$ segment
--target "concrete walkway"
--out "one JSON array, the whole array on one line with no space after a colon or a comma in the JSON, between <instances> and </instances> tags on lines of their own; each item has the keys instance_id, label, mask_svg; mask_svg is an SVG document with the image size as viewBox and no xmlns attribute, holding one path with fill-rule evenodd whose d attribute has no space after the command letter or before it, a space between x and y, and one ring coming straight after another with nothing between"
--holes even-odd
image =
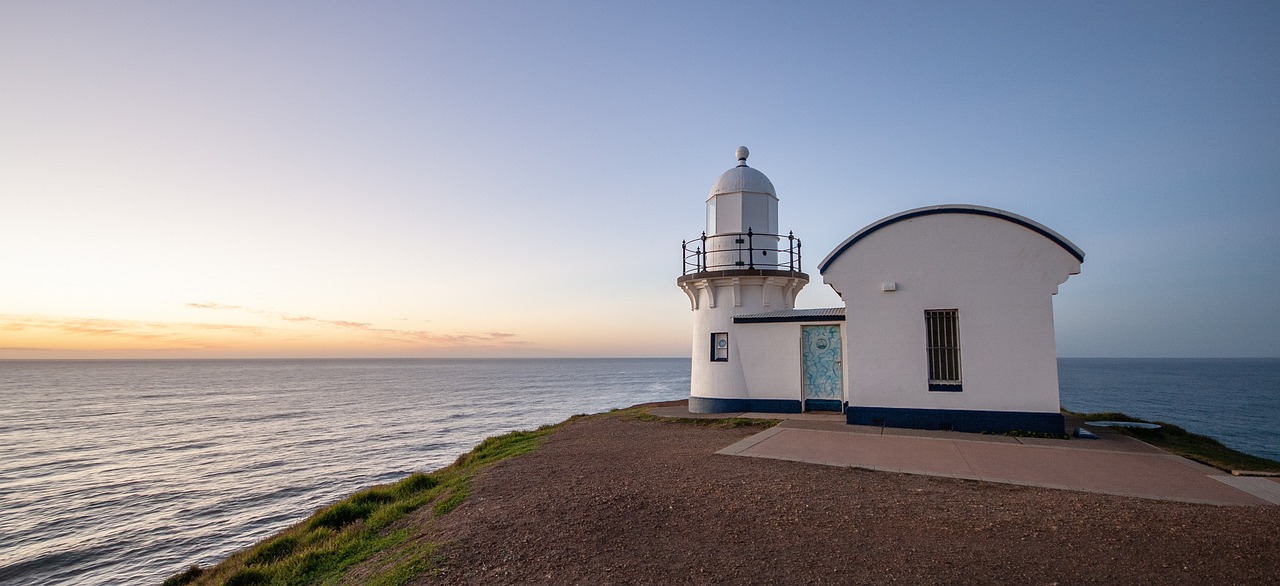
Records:
<instances>
[{"instance_id":1,"label":"concrete walkway","mask_svg":"<svg viewBox=\"0 0 1280 586\"><path fill-rule=\"evenodd\" d=\"M1164 451L1106 428L1087 428L1099 436L1097 440L1078 439L1062 440L847 425L840 413L773 414L769 413L691 414L681 405L649 408L650 413L657 416L707 418L740 417L784 419L783 423L720 450L719 454L776 459L904 473L918 474L1166 500L1223 505L1280 505L1280 478L1233 476ZM1074 429L1080 422L1068 421L1068 429Z\"/></svg>"}]
</instances>

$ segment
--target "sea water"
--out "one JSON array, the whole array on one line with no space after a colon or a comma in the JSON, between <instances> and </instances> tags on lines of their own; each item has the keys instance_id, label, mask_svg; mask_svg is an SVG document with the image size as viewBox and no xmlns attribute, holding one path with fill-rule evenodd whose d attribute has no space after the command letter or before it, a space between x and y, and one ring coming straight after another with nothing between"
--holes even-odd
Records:
<instances>
[{"instance_id":1,"label":"sea water","mask_svg":"<svg viewBox=\"0 0 1280 586\"><path fill-rule=\"evenodd\" d=\"M300 520L317 508L360 488L443 467L485 437L563 420L572 415L688 396L689 360L610 360L22 361L0 361L0 584L63 583L90 584L155 583L193 564L208 565Z\"/></svg>"},{"instance_id":2,"label":"sea water","mask_svg":"<svg viewBox=\"0 0 1280 586\"><path fill-rule=\"evenodd\" d=\"M360 488L444 466L488 436L560 421L573 414L688 397L689 359L517 360L12 361L0 361L0 584L76 583L81 584L155 583L193 564L207 565L305 518L311 511ZM1135 416L1170 421L1252 453L1280 459L1275 423L1280 417L1280 360L1170 361L1064 359L1059 362L1063 406L1076 411L1124 411Z\"/></svg>"}]
</instances>

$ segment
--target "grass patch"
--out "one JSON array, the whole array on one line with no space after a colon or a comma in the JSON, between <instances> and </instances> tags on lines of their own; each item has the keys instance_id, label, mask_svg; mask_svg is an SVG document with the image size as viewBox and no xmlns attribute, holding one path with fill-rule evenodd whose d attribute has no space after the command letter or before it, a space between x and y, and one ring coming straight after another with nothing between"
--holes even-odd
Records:
<instances>
[{"instance_id":1,"label":"grass patch","mask_svg":"<svg viewBox=\"0 0 1280 586\"><path fill-rule=\"evenodd\" d=\"M369 586L398 586L408 583L421 574L432 572L438 565L434 544L428 543L422 543L401 548L384 564L371 575L362 577L361 582Z\"/></svg>"},{"instance_id":2,"label":"grass patch","mask_svg":"<svg viewBox=\"0 0 1280 586\"><path fill-rule=\"evenodd\" d=\"M298 547L299 539L295 536L287 535L277 539L267 542L256 549L252 555L246 560L246 565L265 565L273 563L290 555Z\"/></svg>"},{"instance_id":3,"label":"grass patch","mask_svg":"<svg viewBox=\"0 0 1280 586\"><path fill-rule=\"evenodd\" d=\"M163 586L182 586L191 583L203 574L205 570L197 565L192 565L187 569L180 573L170 577L163 582Z\"/></svg>"},{"instance_id":4,"label":"grass patch","mask_svg":"<svg viewBox=\"0 0 1280 586\"><path fill-rule=\"evenodd\" d=\"M1058 434L1046 432L1040 432L1025 430L1012 430L1004 433L1003 435L1013 437L1041 438L1042 439L1069 439L1069 436L1065 434Z\"/></svg>"},{"instance_id":5,"label":"grass patch","mask_svg":"<svg viewBox=\"0 0 1280 586\"><path fill-rule=\"evenodd\" d=\"M368 517L373 512L374 507L363 505L358 505L353 502L341 502L325 510L320 514L309 521L307 529L328 528L335 530L340 530L345 526Z\"/></svg>"},{"instance_id":6,"label":"grass patch","mask_svg":"<svg viewBox=\"0 0 1280 586\"><path fill-rule=\"evenodd\" d=\"M460 488L447 496L439 500L433 507L433 511L438 517L446 514L461 504L468 494L465 488Z\"/></svg>"},{"instance_id":7,"label":"grass patch","mask_svg":"<svg viewBox=\"0 0 1280 586\"><path fill-rule=\"evenodd\" d=\"M267 573L261 570L254 568L245 568L233 574L225 581L224 586L247 586L266 585L271 583L271 576Z\"/></svg>"},{"instance_id":8,"label":"grass patch","mask_svg":"<svg viewBox=\"0 0 1280 586\"><path fill-rule=\"evenodd\" d=\"M1109 428L1167 451L1225 471L1238 470L1273 472L1280 472L1280 462L1244 453L1230 448L1210 437L1190 432L1176 425L1159 421L1147 421L1116 412L1107 412L1080 414L1064 411L1069 414L1080 415L1085 421L1122 421L1148 423L1156 423L1162 427L1154 430L1116 427Z\"/></svg>"},{"instance_id":9,"label":"grass patch","mask_svg":"<svg viewBox=\"0 0 1280 586\"><path fill-rule=\"evenodd\" d=\"M194 566L165 580L165 586L220 584L231 585L296 585L338 583L354 567L376 556L378 560L370 575L358 576L359 583L393 586L407 583L420 574L431 571L435 566L434 544L410 541L409 528L396 522L428 504L434 516L444 515L463 503L468 494L470 480L484 468L496 462L533 451L544 436L561 427L562 423L542 427L534 431L520 431L486 439L470 452L459 457L452 465L431 473L415 473L396 482L363 490L316 512L309 518L209 568Z\"/></svg>"},{"instance_id":10,"label":"grass patch","mask_svg":"<svg viewBox=\"0 0 1280 586\"><path fill-rule=\"evenodd\" d=\"M627 417L645 421L653 421L727 429L748 427L766 429L778 425L783 420L775 419L765 419L738 417L716 418L670 417L665 417L653 415L648 412L646 407L639 406L609 411L608 415Z\"/></svg>"}]
</instances>

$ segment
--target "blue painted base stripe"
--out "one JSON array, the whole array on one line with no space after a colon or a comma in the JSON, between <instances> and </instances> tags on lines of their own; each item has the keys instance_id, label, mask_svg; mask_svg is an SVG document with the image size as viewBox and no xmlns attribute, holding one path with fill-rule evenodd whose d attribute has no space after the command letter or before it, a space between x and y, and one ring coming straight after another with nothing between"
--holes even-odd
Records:
<instances>
[{"instance_id":1,"label":"blue painted base stripe","mask_svg":"<svg viewBox=\"0 0 1280 586\"><path fill-rule=\"evenodd\" d=\"M837 399L806 399L804 405L806 411L833 411L837 412L842 411L842 401Z\"/></svg>"},{"instance_id":2,"label":"blue painted base stripe","mask_svg":"<svg viewBox=\"0 0 1280 586\"><path fill-rule=\"evenodd\" d=\"M802 404L799 400L765 399L739 399L711 398L691 396L688 403L688 409L690 413L725 413L748 412L783 413L800 413Z\"/></svg>"},{"instance_id":3,"label":"blue painted base stripe","mask_svg":"<svg viewBox=\"0 0 1280 586\"><path fill-rule=\"evenodd\" d=\"M849 424L867 425L919 429L947 429L966 432L1005 433L1011 431L1026 431L1064 435L1065 426L1063 416L1059 413L926 409L871 407L849 405L846 409L846 419Z\"/></svg>"}]
</instances>

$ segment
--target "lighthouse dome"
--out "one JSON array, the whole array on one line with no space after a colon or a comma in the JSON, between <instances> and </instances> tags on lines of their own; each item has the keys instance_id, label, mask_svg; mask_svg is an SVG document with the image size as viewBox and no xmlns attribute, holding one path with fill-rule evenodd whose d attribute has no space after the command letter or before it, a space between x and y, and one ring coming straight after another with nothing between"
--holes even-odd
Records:
<instances>
[{"instance_id":1,"label":"lighthouse dome","mask_svg":"<svg viewBox=\"0 0 1280 586\"><path fill-rule=\"evenodd\" d=\"M717 180L711 190L709 197L713 197L720 194L745 192L750 193L762 193L771 195L776 197L775 189L768 177L761 172L746 165L746 160L749 155L747 147L738 147L736 154L738 159L738 165L723 173Z\"/></svg>"}]
</instances>

